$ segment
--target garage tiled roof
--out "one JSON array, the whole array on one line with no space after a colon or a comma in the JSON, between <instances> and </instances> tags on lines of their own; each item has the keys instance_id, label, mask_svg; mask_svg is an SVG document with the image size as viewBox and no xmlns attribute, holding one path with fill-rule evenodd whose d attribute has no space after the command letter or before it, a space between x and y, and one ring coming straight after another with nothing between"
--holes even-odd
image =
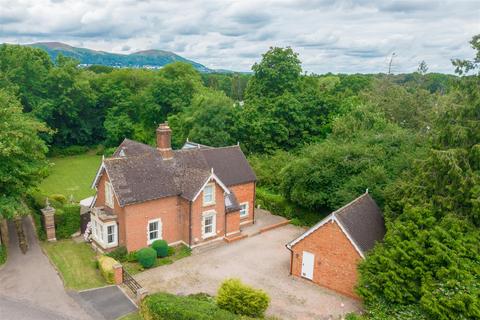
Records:
<instances>
[{"instance_id":1,"label":"garage tiled roof","mask_svg":"<svg viewBox=\"0 0 480 320\"><path fill-rule=\"evenodd\" d=\"M164 160L158 151L152 147L132 140L124 139L111 158L104 159L103 165L107 172L118 200L121 206L170 196L179 195L188 200L192 200L213 172L225 186L230 186L255 181L256 177L239 146L216 148L194 148L175 150L173 159Z\"/></svg>"}]
</instances>

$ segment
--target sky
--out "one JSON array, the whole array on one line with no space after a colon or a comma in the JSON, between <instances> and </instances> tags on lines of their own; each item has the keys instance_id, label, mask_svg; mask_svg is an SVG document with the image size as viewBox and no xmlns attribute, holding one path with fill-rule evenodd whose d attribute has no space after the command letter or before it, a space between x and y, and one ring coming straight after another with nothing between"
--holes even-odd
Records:
<instances>
[{"instance_id":1,"label":"sky","mask_svg":"<svg viewBox=\"0 0 480 320\"><path fill-rule=\"evenodd\" d=\"M80 47L119 53L128 53L149 49L167 50L215 69L221 68L238 71L250 71L253 64L272 46L291 47L298 52L304 71L311 73L367 73L386 72L391 55L395 53L392 65L393 72L398 73L415 71L420 61L425 60L431 72L453 73L450 58L472 58L474 54L468 43L472 36L480 33L480 0L459 1L425 0L390 1L386 0L234 0L179 0L175 1L121 0L0 0L0 42L23 44L44 41L57 41Z\"/></svg>"}]
</instances>

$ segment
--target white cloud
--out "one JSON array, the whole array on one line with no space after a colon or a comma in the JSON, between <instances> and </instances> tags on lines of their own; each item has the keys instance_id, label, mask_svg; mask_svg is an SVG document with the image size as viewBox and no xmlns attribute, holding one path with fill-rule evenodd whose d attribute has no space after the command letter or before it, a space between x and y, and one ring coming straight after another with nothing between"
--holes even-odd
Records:
<instances>
[{"instance_id":1,"label":"white cloud","mask_svg":"<svg viewBox=\"0 0 480 320\"><path fill-rule=\"evenodd\" d=\"M115 0L0 0L0 42L27 43L38 41L61 41L72 45L107 51L124 53L147 49L159 49L170 50L210 67L247 71L270 46L290 46L299 53L305 70L318 73L331 72L386 72L388 58L392 52L397 53L393 68L397 72L409 72L415 70L420 60L425 60L430 67L430 71L451 72L450 58L469 58L474 54L467 43L474 34L480 33L480 8L477 1L433 0L418 1L354 0L335 1L331 0L189 0L182 1Z\"/></svg>"}]
</instances>

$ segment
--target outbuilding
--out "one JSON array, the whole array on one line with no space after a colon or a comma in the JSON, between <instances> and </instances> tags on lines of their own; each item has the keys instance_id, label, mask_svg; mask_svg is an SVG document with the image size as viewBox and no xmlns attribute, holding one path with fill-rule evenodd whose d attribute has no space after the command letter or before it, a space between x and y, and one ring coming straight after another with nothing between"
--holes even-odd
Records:
<instances>
[{"instance_id":1,"label":"outbuilding","mask_svg":"<svg viewBox=\"0 0 480 320\"><path fill-rule=\"evenodd\" d=\"M291 252L291 264L290 271L291 275L307 279L317 284L353 298L358 298L354 289L358 280L357 267L359 262L365 258L365 254L374 247L375 243L382 240L385 234L385 225L382 212L368 191L364 194L329 215L297 238L285 245Z\"/></svg>"}]
</instances>

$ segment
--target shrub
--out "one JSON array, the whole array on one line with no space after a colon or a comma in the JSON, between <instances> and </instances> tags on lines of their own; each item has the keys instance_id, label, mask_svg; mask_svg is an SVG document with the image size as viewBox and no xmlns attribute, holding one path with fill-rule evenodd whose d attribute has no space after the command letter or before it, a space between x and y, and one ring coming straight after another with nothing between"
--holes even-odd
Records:
<instances>
[{"instance_id":1,"label":"shrub","mask_svg":"<svg viewBox=\"0 0 480 320\"><path fill-rule=\"evenodd\" d=\"M157 255L156 251L154 249L147 247L148 248L143 248L139 250L136 254L136 257L138 261L142 267L147 268L148 268L152 267L155 263Z\"/></svg>"},{"instance_id":2,"label":"shrub","mask_svg":"<svg viewBox=\"0 0 480 320\"><path fill-rule=\"evenodd\" d=\"M125 246L120 246L118 247L106 255L120 262L123 262L127 260L127 254L128 254L127 250Z\"/></svg>"},{"instance_id":3,"label":"shrub","mask_svg":"<svg viewBox=\"0 0 480 320\"><path fill-rule=\"evenodd\" d=\"M126 258L125 256L126 261L131 262L136 262L137 260L137 253L136 251L132 251L128 253L127 252Z\"/></svg>"},{"instance_id":4,"label":"shrub","mask_svg":"<svg viewBox=\"0 0 480 320\"><path fill-rule=\"evenodd\" d=\"M118 262L114 259L110 257L102 255L98 257L98 266L101 274L105 279L107 283L114 284L115 281L114 276L114 271L113 266Z\"/></svg>"},{"instance_id":5,"label":"shrub","mask_svg":"<svg viewBox=\"0 0 480 320\"><path fill-rule=\"evenodd\" d=\"M89 149L89 147L85 146L71 145L73 146L65 147L66 148L53 147L50 149L49 156L55 157L56 156L69 156L82 154L86 153Z\"/></svg>"},{"instance_id":6,"label":"shrub","mask_svg":"<svg viewBox=\"0 0 480 320\"><path fill-rule=\"evenodd\" d=\"M0 246L0 265L4 264L6 262L7 256L7 252L6 248L3 244L1 245Z\"/></svg>"},{"instance_id":7,"label":"shrub","mask_svg":"<svg viewBox=\"0 0 480 320\"><path fill-rule=\"evenodd\" d=\"M75 204L67 204L61 209L57 209L55 215L55 219L56 235L57 239L65 239L71 237L71 235L78 231L80 227L80 206Z\"/></svg>"},{"instance_id":8,"label":"shrub","mask_svg":"<svg viewBox=\"0 0 480 320\"><path fill-rule=\"evenodd\" d=\"M251 317L262 317L268 307L270 300L269 296L262 290L255 289L242 283L239 279L228 279L222 283L218 291L217 299L217 303L219 307L234 313Z\"/></svg>"},{"instance_id":9,"label":"shrub","mask_svg":"<svg viewBox=\"0 0 480 320\"><path fill-rule=\"evenodd\" d=\"M169 254L169 248L168 243L164 240L156 240L152 243L151 247L156 251L157 255L157 257L163 258L168 256Z\"/></svg>"},{"instance_id":10,"label":"shrub","mask_svg":"<svg viewBox=\"0 0 480 320\"><path fill-rule=\"evenodd\" d=\"M49 196L49 200L53 200L58 202L63 205L65 205L67 202L67 198L62 194L53 194Z\"/></svg>"},{"instance_id":11,"label":"shrub","mask_svg":"<svg viewBox=\"0 0 480 320\"><path fill-rule=\"evenodd\" d=\"M166 293L158 293L146 297L142 302L140 306L140 314L144 320L216 320L220 319L225 320L238 320L242 318L226 310L221 309L212 301L202 298L186 296L177 296Z\"/></svg>"}]
</instances>

